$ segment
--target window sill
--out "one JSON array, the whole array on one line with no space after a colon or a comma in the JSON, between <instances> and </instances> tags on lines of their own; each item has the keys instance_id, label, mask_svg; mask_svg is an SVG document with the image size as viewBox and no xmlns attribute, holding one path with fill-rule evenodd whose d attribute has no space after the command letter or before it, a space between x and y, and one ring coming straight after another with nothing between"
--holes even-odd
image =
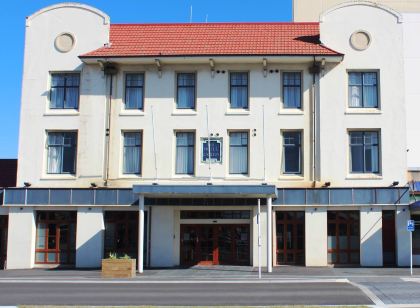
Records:
<instances>
[{"instance_id":1,"label":"window sill","mask_svg":"<svg viewBox=\"0 0 420 308\"><path fill-rule=\"evenodd\" d=\"M301 175L296 175L290 174L292 175L281 175L278 179L278 180L285 181L303 181L304 179L305 178Z\"/></svg>"},{"instance_id":2,"label":"window sill","mask_svg":"<svg viewBox=\"0 0 420 308\"><path fill-rule=\"evenodd\" d=\"M304 115L304 111L300 109L283 109L277 113L279 114L277 115Z\"/></svg>"},{"instance_id":3,"label":"window sill","mask_svg":"<svg viewBox=\"0 0 420 308\"><path fill-rule=\"evenodd\" d=\"M196 116L198 114L197 111L193 110L176 110L171 113L172 116Z\"/></svg>"},{"instance_id":4,"label":"window sill","mask_svg":"<svg viewBox=\"0 0 420 308\"><path fill-rule=\"evenodd\" d=\"M225 111L225 115L230 116L246 116L250 115L250 111L248 110L239 110L241 109L237 110L232 109Z\"/></svg>"},{"instance_id":5,"label":"window sill","mask_svg":"<svg viewBox=\"0 0 420 308\"><path fill-rule=\"evenodd\" d=\"M345 179L348 180L382 180L383 178L383 176L378 174L366 173L368 174L351 174L347 175Z\"/></svg>"},{"instance_id":6,"label":"window sill","mask_svg":"<svg viewBox=\"0 0 420 308\"><path fill-rule=\"evenodd\" d=\"M144 116L146 115L144 111L140 110L124 110L119 113L119 116Z\"/></svg>"},{"instance_id":7,"label":"window sill","mask_svg":"<svg viewBox=\"0 0 420 308\"><path fill-rule=\"evenodd\" d=\"M224 180L240 180L249 179L249 175L247 174L230 174L224 178L226 179Z\"/></svg>"},{"instance_id":8,"label":"window sill","mask_svg":"<svg viewBox=\"0 0 420 308\"><path fill-rule=\"evenodd\" d=\"M347 108L345 112L345 114L351 115L366 114L382 114L382 110L375 108Z\"/></svg>"},{"instance_id":9,"label":"window sill","mask_svg":"<svg viewBox=\"0 0 420 308\"><path fill-rule=\"evenodd\" d=\"M139 174L122 174L119 176L119 180L127 180L140 179L143 177Z\"/></svg>"},{"instance_id":10,"label":"window sill","mask_svg":"<svg viewBox=\"0 0 420 308\"><path fill-rule=\"evenodd\" d=\"M76 175L58 174L46 174L41 177L40 180L75 180L77 179Z\"/></svg>"},{"instance_id":11,"label":"window sill","mask_svg":"<svg viewBox=\"0 0 420 308\"><path fill-rule=\"evenodd\" d=\"M61 109L59 110L49 110L44 113L43 116L79 116L80 114L81 113L77 110L73 110Z\"/></svg>"}]
</instances>

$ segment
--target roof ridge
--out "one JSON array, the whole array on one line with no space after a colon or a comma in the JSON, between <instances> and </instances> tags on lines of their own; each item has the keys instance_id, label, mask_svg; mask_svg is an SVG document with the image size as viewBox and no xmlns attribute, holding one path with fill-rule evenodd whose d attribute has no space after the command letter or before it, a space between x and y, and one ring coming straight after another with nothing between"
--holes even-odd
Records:
<instances>
[{"instance_id":1,"label":"roof ridge","mask_svg":"<svg viewBox=\"0 0 420 308\"><path fill-rule=\"evenodd\" d=\"M173 25L175 26L180 25L184 26L203 25L297 25L295 26L304 25L319 25L319 22L195 22L191 23L187 22L170 22L166 23L159 22L161 23L111 23L111 26L137 26L135 25L144 26L157 26L155 25L169 26Z\"/></svg>"}]
</instances>

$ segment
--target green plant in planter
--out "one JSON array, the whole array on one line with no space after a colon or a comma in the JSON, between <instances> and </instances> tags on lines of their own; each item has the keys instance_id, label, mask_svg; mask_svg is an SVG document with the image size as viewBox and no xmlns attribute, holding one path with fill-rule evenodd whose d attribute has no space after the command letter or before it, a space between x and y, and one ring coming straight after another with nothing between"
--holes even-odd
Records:
<instances>
[{"instance_id":1,"label":"green plant in planter","mask_svg":"<svg viewBox=\"0 0 420 308\"><path fill-rule=\"evenodd\" d=\"M128 255L126 254L123 256L119 258L122 259L130 260L132 258Z\"/></svg>"},{"instance_id":2,"label":"green plant in planter","mask_svg":"<svg viewBox=\"0 0 420 308\"><path fill-rule=\"evenodd\" d=\"M114 259L112 260L118 259L118 256L116 252L110 252L108 256L108 259Z\"/></svg>"}]
</instances>

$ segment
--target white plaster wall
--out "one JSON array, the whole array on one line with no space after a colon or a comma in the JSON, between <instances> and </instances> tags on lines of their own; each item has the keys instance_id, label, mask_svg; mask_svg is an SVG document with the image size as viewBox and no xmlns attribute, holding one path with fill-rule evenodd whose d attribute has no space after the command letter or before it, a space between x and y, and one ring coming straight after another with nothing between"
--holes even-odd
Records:
<instances>
[{"instance_id":1,"label":"white plaster wall","mask_svg":"<svg viewBox=\"0 0 420 308\"><path fill-rule=\"evenodd\" d=\"M407 156L408 170L420 170L420 144L419 140L420 132L420 128L418 124L418 115L420 112L420 88L418 85L418 73L420 70L420 42L418 38L418 34L420 31L420 13L403 13L404 23L403 22L404 37L404 59L405 81L405 93L407 125L407 137L408 143L407 147L408 151Z\"/></svg>"},{"instance_id":2,"label":"white plaster wall","mask_svg":"<svg viewBox=\"0 0 420 308\"><path fill-rule=\"evenodd\" d=\"M262 267L267 267L267 206L261 206L260 222L261 234L261 258L260 262ZM252 256L251 265L258 268L258 227L257 220L258 222L257 216L258 212L257 207L254 207L251 213L252 215L252 242L251 246ZM276 221L273 218L273 227ZM275 251L275 247L273 244L273 252ZM275 213L274 208L273 209L273 213ZM275 259L273 259L274 263L275 265ZM275 238L273 237L273 243Z\"/></svg>"},{"instance_id":3,"label":"white plaster wall","mask_svg":"<svg viewBox=\"0 0 420 308\"><path fill-rule=\"evenodd\" d=\"M171 267L177 265L174 262L174 243L175 239L174 232L174 208L169 206L157 206L153 207L151 221L152 219L151 228L150 267Z\"/></svg>"},{"instance_id":4,"label":"white plaster wall","mask_svg":"<svg viewBox=\"0 0 420 308\"><path fill-rule=\"evenodd\" d=\"M328 262L327 258L328 256L327 252L328 248L327 243L327 207L306 207L305 210L305 266L327 266Z\"/></svg>"},{"instance_id":5,"label":"white plaster wall","mask_svg":"<svg viewBox=\"0 0 420 308\"><path fill-rule=\"evenodd\" d=\"M360 264L363 266L383 266L383 257L382 234L382 208L378 207L362 207L360 210Z\"/></svg>"},{"instance_id":6,"label":"white plaster wall","mask_svg":"<svg viewBox=\"0 0 420 308\"><path fill-rule=\"evenodd\" d=\"M104 233L105 228L104 223L104 217L102 208L78 208L77 215L76 253L76 268L92 268L101 266L101 261L103 257Z\"/></svg>"},{"instance_id":7,"label":"white plaster wall","mask_svg":"<svg viewBox=\"0 0 420 308\"><path fill-rule=\"evenodd\" d=\"M396 213L396 231L397 253L397 266L410 266L410 232L407 231L407 220L411 220L408 206L398 206Z\"/></svg>"},{"instance_id":8,"label":"white plaster wall","mask_svg":"<svg viewBox=\"0 0 420 308\"><path fill-rule=\"evenodd\" d=\"M379 8L363 5L353 5L333 10L323 15L321 25L321 40L323 44L335 50L345 54L344 60L335 67L328 65L323 74L320 84L321 99L320 108L321 177L322 181L331 181L333 186L389 186L393 181L406 182L406 114L404 100L403 31L402 25L395 14ZM364 130L380 130L381 142L381 171L379 175L369 174L349 174L349 142L348 131L353 129ZM380 107L378 110L348 109L348 70L379 70ZM370 47L364 51L356 51L349 44L351 34L359 30L367 31L372 37Z\"/></svg>"},{"instance_id":9,"label":"white plaster wall","mask_svg":"<svg viewBox=\"0 0 420 308\"><path fill-rule=\"evenodd\" d=\"M9 209L8 245L7 250L7 269L28 269L34 267L36 230L35 221L35 213L33 209L29 207L21 208L18 207Z\"/></svg>"},{"instance_id":10,"label":"white plaster wall","mask_svg":"<svg viewBox=\"0 0 420 308\"><path fill-rule=\"evenodd\" d=\"M99 67L85 67L77 56L103 46L109 40L109 19L105 14L87 6L68 3L58 5L49 7L28 17L26 31L20 124L19 149L18 157L19 161L17 185L21 186L25 182L31 182L33 186L89 186L90 182L102 176L105 101L104 92L104 78L99 72ZM79 130L77 170L76 176L79 180L76 185L73 176L61 177L46 174L45 153L46 130ZM49 110L50 72L68 72L81 71L80 102L80 107L78 111L70 110ZM74 47L69 53L62 53L56 50L54 43L57 36L65 32L73 34L76 42Z\"/></svg>"}]
</instances>

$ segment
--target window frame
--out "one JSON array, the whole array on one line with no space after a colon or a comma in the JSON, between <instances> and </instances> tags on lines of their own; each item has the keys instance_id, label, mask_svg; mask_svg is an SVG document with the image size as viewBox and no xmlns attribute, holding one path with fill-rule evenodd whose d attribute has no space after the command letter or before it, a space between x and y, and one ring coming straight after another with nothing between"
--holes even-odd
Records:
<instances>
[{"instance_id":1,"label":"window frame","mask_svg":"<svg viewBox=\"0 0 420 308\"><path fill-rule=\"evenodd\" d=\"M348 133L349 155L349 170L350 174L356 175L359 174L369 174L380 175L381 173L382 165L381 163L382 159L381 138L381 131L379 130L360 130L356 129L358 130L349 130ZM365 134L367 133L376 133L377 135L377 144L373 144L370 146L376 146L378 150L377 157L378 155L378 172L366 171L366 162L365 147L366 145L364 139L365 141ZM351 134L354 133L362 133L363 142L362 147L363 145L363 172L355 171L353 171L352 162L353 162L352 151L352 147L353 145L351 139Z\"/></svg>"},{"instance_id":2,"label":"window frame","mask_svg":"<svg viewBox=\"0 0 420 308\"><path fill-rule=\"evenodd\" d=\"M228 158L229 162L227 168L228 166L228 174L232 176L249 176L250 172L250 134L249 130L229 130L228 133L229 145L228 143L229 153ZM231 147L232 147L231 142L231 134L233 134L234 133L243 133L247 134L247 169L245 173L231 173L230 167L232 161L230 157ZM233 146L236 147L242 147L242 145L240 146ZM242 140L242 135L241 138Z\"/></svg>"},{"instance_id":3,"label":"window frame","mask_svg":"<svg viewBox=\"0 0 420 308\"><path fill-rule=\"evenodd\" d=\"M175 106L177 110L196 110L197 106L197 72L193 71L180 71L175 73L176 76L175 81L176 94L175 99ZM179 87L184 88L194 88L194 106L192 107L179 107ZM183 74L192 74L194 77L194 86L183 86L179 86L179 76Z\"/></svg>"},{"instance_id":4,"label":"window frame","mask_svg":"<svg viewBox=\"0 0 420 308\"><path fill-rule=\"evenodd\" d=\"M121 169L121 174L124 176L142 176L143 172L143 145L144 147L143 138L143 130L124 130L121 132L122 138L122 145L121 150L122 148L121 157L122 157L121 162L122 162ZM138 133L140 136L140 148L139 155L140 153L139 170L140 168L139 173L125 172L124 167L124 159L125 139L125 134L128 133Z\"/></svg>"},{"instance_id":5,"label":"window frame","mask_svg":"<svg viewBox=\"0 0 420 308\"><path fill-rule=\"evenodd\" d=\"M229 108L233 110L249 110L250 108L250 72L248 71L229 71ZM232 107L232 74L246 74L247 76L247 86L246 84L247 92L247 106L245 107ZM234 86L237 87L245 87L243 86Z\"/></svg>"},{"instance_id":6,"label":"window frame","mask_svg":"<svg viewBox=\"0 0 420 308\"><path fill-rule=\"evenodd\" d=\"M45 147L46 153L46 169L46 174L50 176L55 176L66 175L75 176L77 173L78 152L79 136L78 131L76 130L47 130L46 133ZM53 173L48 171L49 159L49 150L50 146L48 140L49 134L51 133L63 133L61 134L71 133L75 134L74 156L74 168L73 172L64 172L62 171L58 173ZM64 148L65 144L61 145L58 145ZM62 151L62 157L64 152L65 151ZM57 147L57 144L53 146ZM62 168L65 165L63 164Z\"/></svg>"},{"instance_id":7,"label":"window frame","mask_svg":"<svg viewBox=\"0 0 420 308\"><path fill-rule=\"evenodd\" d=\"M303 174L303 162L304 158L303 143L303 130L282 130L281 132L282 144L282 156L281 171L283 175L290 176L296 175L297 176L302 176ZM284 135L286 133L299 133L300 137L298 148L299 150L299 171L298 173L294 172L286 172L286 165L285 156L286 158L285 151L286 145Z\"/></svg>"},{"instance_id":8,"label":"window frame","mask_svg":"<svg viewBox=\"0 0 420 308\"><path fill-rule=\"evenodd\" d=\"M347 70L347 108L351 110L364 109L380 109L381 105L380 90L380 70L368 70L370 69L364 70L355 69L353 70ZM369 73L373 73L376 74L376 98L377 96L376 106L372 107L365 106L364 93L364 75ZM354 107L350 105L350 92L351 94L350 87L351 87L350 82L350 74L352 74L353 73L358 73L362 74L361 95L362 106L354 106Z\"/></svg>"},{"instance_id":9,"label":"window frame","mask_svg":"<svg viewBox=\"0 0 420 308\"><path fill-rule=\"evenodd\" d=\"M146 80L146 76L145 72L139 71L127 71L125 72L124 73L124 99L123 103L124 107L124 110L132 111L136 111L136 110L140 111L144 111L145 109L145 96ZM142 90L142 108L127 108L127 88L141 88ZM127 83L127 79L128 75L142 75L143 77L143 85L139 87L137 86L128 86Z\"/></svg>"},{"instance_id":10,"label":"window frame","mask_svg":"<svg viewBox=\"0 0 420 308\"><path fill-rule=\"evenodd\" d=\"M174 131L175 139L175 155L174 174L177 176L191 176L189 177L195 176L196 170L196 160L197 162L196 155L196 151L197 143L196 138L197 138L195 130L176 130ZM178 173L177 170L177 151L178 147L177 142L177 135L180 133L189 133L193 134L193 138L194 142L193 146L193 169L192 173ZM191 147L188 145L186 146L181 146L184 147Z\"/></svg>"},{"instance_id":11,"label":"window frame","mask_svg":"<svg viewBox=\"0 0 420 308\"><path fill-rule=\"evenodd\" d=\"M80 107L80 99L81 77L81 72L79 71L52 71L50 72L49 73L49 79L48 102L48 109L53 110L74 110L78 111ZM64 89L64 93L63 108L55 107L52 106L52 89L54 88L60 88ZM65 107L66 97L67 92L66 89L68 88L76 88L78 89L78 93L77 98L76 107ZM67 79L66 77L70 75L77 75L79 78L79 82L77 87L75 86L66 86ZM64 75L64 86L53 86L53 75Z\"/></svg>"},{"instance_id":12,"label":"window frame","mask_svg":"<svg viewBox=\"0 0 420 308\"><path fill-rule=\"evenodd\" d=\"M282 109L287 110L303 110L303 87L304 75L302 70L283 70L285 71L281 71L281 91L282 91L281 95L282 105ZM299 84L300 92L300 96L299 107L287 107L285 103L285 89L286 87L284 82L285 78L284 79L285 74L289 74L292 73L298 73L300 76L300 86ZM287 86L290 87L292 86Z\"/></svg>"}]
</instances>

